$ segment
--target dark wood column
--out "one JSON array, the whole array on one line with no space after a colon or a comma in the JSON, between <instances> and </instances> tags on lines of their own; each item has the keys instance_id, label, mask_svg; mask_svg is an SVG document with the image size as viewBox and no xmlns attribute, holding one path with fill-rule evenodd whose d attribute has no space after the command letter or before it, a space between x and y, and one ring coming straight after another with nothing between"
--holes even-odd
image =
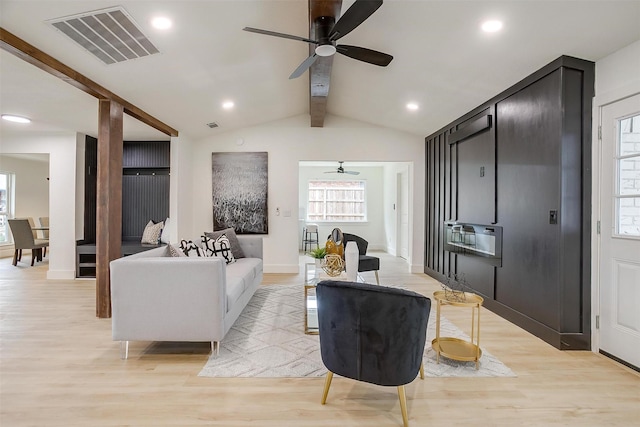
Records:
<instances>
[{"instance_id":1,"label":"dark wood column","mask_svg":"<svg viewBox=\"0 0 640 427\"><path fill-rule=\"evenodd\" d=\"M310 100L310 117L311 127L323 127L326 114L326 108L330 85L331 75L333 60L333 56L328 57L319 57L309 70ZM309 0L309 19L310 29L309 33L310 39L314 40L317 38L318 18L323 17L332 17L334 22L338 20L341 12L342 0ZM309 54L313 54L315 50L316 45L309 45Z\"/></svg>"},{"instance_id":2,"label":"dark wood column","mask_svg":"<svg viewBox=\"0 0 640 427\"><path fill-rule=\"evenodd\" d=\"M122 170L123 148L123 118L124 110L122 105L112 100L100 99L99 104L98 161L97 180L97 219L96 242L96 315L100 318L111 318L110 280L109 275L109 262L121 256L122 204Z\"/></svg>"}]
</instances>

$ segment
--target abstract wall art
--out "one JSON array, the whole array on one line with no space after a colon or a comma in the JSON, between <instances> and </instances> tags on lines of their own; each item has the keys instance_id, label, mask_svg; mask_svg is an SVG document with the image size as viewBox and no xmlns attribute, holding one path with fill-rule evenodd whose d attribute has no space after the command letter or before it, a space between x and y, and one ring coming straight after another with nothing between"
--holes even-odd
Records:
<instances>
[{"instance_id":1,"label":"abstract wall art","mask_svg":"<svg viewBox=\"0 0 640 427\"><path fill-rule=\"evenodd\" d=\"M268 182L268 152L213 152L212 157L212 191L213 213L213 230L219 230L231 227L239 234L268 234L267 196Z\"/></svg>"}]
</instances>

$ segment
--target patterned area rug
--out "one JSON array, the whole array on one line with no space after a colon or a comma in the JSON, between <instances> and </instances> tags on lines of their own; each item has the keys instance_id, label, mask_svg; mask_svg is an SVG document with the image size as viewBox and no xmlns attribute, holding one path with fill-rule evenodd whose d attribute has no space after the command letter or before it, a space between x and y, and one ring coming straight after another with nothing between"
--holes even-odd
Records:
<instances>
[{"instance_id":1,"label":"patterned area rug","mask_svg":"<svg viewBox=\"0 0 640 427\"><path fill-rule=\"evenodd\" d=\"M277 285L260 287L220 345L220 351L217 357L211 356L199 375L206 377L313 377L324 376L327 371L321 360L318 335L304 335L304 293L302 285ZM483 348L483 352L478 371L473 362L459 362L440 357L440 363L436 363L436 353L431 347L431 341L435 336L435 304L429 320L424 356L425 375L431 377L481 377L516 376L511 370ZM446 319L441 317L441 336L455 337L469 339L464 333Z\"/></svg>"}]
</instances>

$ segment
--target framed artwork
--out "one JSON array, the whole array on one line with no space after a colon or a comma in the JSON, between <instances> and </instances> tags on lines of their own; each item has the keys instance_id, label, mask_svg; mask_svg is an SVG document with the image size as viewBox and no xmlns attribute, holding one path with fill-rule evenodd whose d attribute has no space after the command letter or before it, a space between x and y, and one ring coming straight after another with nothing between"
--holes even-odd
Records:
<instances>
[{"instance_id":1,"label":"framed artwork","mask_svg":"<svg viewBox=\"0 0 640 427\"><path fill-rule=\"evenodd\" d=\"M221 230L229 227L234 228L237 234L268 234L267 196L268 182L268 152L213 152L212 157L212 190L213 230Z\"/></svg>"}]
</instances>

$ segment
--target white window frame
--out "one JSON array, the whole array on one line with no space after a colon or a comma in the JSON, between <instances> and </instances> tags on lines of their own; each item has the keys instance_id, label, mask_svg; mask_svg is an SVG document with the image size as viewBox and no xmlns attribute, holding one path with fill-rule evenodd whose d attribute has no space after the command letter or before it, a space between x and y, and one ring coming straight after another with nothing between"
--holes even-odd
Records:
<instances>
[{"instance_id":1,"label":"white window frame","mask_svg":"<svg viewBox=\"0 0 640 427\"><path fill-rule=\"evenodd\" d=\"M7 181L7 186L6 203L4 207L0 204L0 227L3 228L6 236L6 241L0 241L0 246L9 245L13 243L12 236L9 226L8 221L9 218L13 218L14 214L15 190L15 175L12 173L0 171L0 174L5 176Z\"/></svg>"},{"instance_id":2,"label":"white window frame","mask_svg":"<svg viewBox=\"0 0 640 427\"><path fill-rule=\"evenodd\" d=\"M616 168L616 179L614 197L615 221L614 236L619 238L640 239L640 232L636 234L621 233L621 218L620 207L622 200L627 199L635 200L640 199L640 190L637 192L626 192L623 196L621 187L622 173L621 166L623 161L631 159L635 159L640 162L640 150L629 154L621 154L622 135L624 130L622 126L623 121L629 119L636 119L631 121L631 126L636 122L640 122L638 113L630 116L617 119L616 152L615 162ZM632 133L640 133L637 130Z\"/></svg>"},{"instance_id":3,"label":"white window frame","mask_svg":"<svg viewBox=\"0 0 640 427\"><path fill-rule=\"evenodd\" d=\"M368 221L367 216L367 187L366 180L350 179L341 179L337 180L325 179L310 179L307 184L307 212L306 219L308 222L321 223L365 223ZM361 214L347 213L341 215L347 217L359 217L362 219L336 219L335 217L340 215L336 213L326 213L331 210L326 208L330 202L340 203L348 200L327 200L327 192L336 187L323 186L321 183L342 183L352 183L356 182L362 185L361 190L363 194L362 201L354 200L353 202L361 203L363 212ZM315 218L310 217L310 207L311 203L323 203L323 209L322 218ZM316 200L312 200L311 195L311 190L315 191L321 189L324 191L324 196L320 199ZM312 184L317 183L313 189ZM330 215L335 218L327 218ZM354 189L345 187L345 189Z\"/></svg>"}]
</instances>

